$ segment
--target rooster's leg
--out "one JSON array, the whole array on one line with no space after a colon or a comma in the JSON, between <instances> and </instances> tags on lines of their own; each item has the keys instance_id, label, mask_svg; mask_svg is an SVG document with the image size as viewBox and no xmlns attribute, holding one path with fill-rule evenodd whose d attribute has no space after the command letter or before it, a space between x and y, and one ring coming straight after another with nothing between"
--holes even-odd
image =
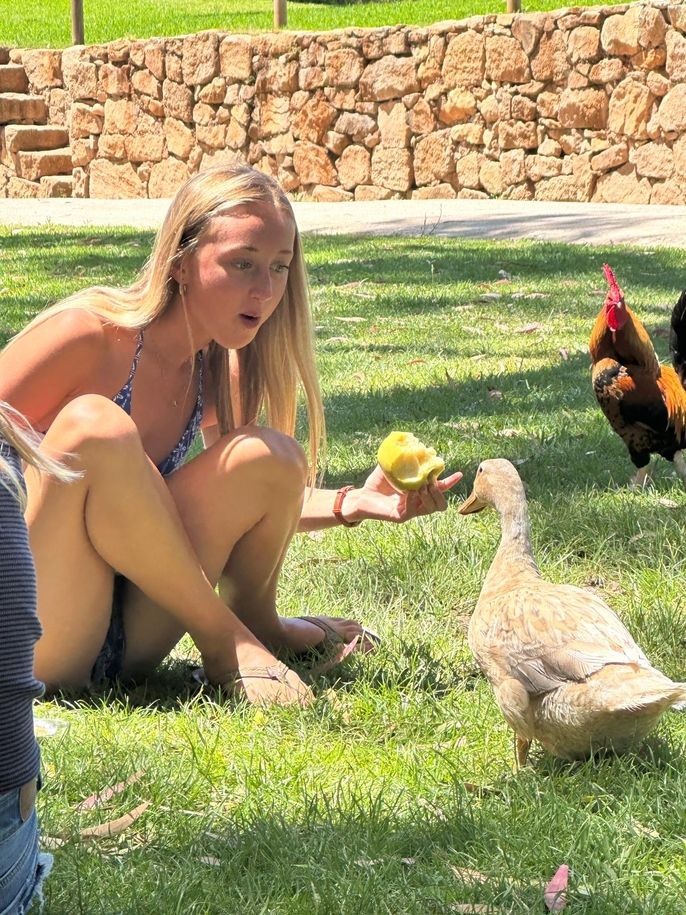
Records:
<instances>
[{"instance_id":1,"label":"rooster's leg","mask_svg":"<svg viewBox=\"0 0 686 915\"><path fill-rule=\"evenodd\" d=\"M686 460L683 451L677 451L674 456L673 462L677 472L685 488L686 488Z\"/></svg>"},{"instance_id":2,"label":"rooster's leg","mask_svg":"<svg viewBox=\"0 0 686 915\"><path fill-rule=\"evenodd\" d=\"M516 750L517 762L520 767L522 767L526 765L531 744L531 740L529 740L516 736Z\"/></svg>"},{"instance_id":3,"label":"rooster's leg","mask_svg":"<svg viewBox=\"0 0 686 915\"><path fill-rule=\"evenodd\" d=\"M644 488L648 485L649 479L649 465L639 468L631 481L631 488Z\"/></svg>"}]
</instances>

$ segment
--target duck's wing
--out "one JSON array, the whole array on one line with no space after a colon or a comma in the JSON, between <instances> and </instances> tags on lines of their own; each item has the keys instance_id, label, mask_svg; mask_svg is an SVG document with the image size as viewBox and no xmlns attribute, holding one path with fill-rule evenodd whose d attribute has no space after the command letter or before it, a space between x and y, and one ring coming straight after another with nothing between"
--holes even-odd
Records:
<instances>
[{"instance_id":1,"label":"duck's wing","mask_svg":"<svg viewBox=\"0 0 686 915\"><path fill-rule=\"evenodd\" d=\"M633 663L649 667L649 661L621 621L605 602L596 595L576 587L540 582L533 586L524 586L492 599L475 620L474 641L478 648L475 652L486 669L491 668L519 680L531 695L542 694L569 682L581 682L606 665Z\"/></svg>"}]
</instances>

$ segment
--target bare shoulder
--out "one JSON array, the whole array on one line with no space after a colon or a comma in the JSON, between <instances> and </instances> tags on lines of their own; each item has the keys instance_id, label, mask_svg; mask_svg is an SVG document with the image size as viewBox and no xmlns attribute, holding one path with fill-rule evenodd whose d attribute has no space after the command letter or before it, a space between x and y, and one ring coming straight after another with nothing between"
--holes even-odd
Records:
<instances>
[{"instance_id":1,"label":"bare shoulder","mask_svg":"<svg viewBox=\"0 0 686 915\"><path fill-rule=\"evenodd\" d=\"M88 310L80 308L70 308L49 317L39 322L31 329L30 333L35 339L39 336L48 336L53 341L53 345L59 347L99 347L107 345L107 337L105 321L99 316Z\"/></svg>"}]
</instances>

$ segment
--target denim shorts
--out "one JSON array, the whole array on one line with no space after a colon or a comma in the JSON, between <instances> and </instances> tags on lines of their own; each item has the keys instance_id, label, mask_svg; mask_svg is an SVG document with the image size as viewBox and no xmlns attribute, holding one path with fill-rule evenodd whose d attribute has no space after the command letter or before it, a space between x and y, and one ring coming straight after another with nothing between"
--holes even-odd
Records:
<instances>
[{"instance_id":1,"label":"denim shorts","mask_svg":"<svg viewBox=\"0 0 686 915\"><path fill-rule=\"evenodd\" d=\"M23 915L29 911L35 894L41 899L40 886L52 867L52 856L39 851L39 832L35 806L31 811L26 820L22 820L20 809L20 788L0 793L0 915Z\"/></svg>"}]
</instances>

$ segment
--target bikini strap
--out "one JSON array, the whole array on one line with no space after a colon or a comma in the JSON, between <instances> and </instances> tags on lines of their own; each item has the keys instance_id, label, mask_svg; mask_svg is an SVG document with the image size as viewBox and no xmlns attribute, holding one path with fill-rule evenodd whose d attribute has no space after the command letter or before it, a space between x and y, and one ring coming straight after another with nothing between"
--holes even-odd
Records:
<instances>
[{"instance_id":1,"label":"bikini strap","mask_svg":"<svg viewBox=\"0 0 686 915\"><path fill-rule=\"evenodd\" d=\"M144 339L144 331L142 327L138 333L134 355L129 375L125 387L130 386L134 379L137 369L143 347Z\"/></svg>"}]
</instances>

